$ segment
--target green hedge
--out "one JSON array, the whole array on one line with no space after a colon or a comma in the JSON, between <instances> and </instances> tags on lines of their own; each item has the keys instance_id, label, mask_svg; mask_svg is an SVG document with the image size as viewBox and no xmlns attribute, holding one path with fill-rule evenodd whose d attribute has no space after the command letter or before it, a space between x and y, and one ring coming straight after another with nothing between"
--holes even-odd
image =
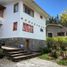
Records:
<instances>
[{"instance_id":1,"label":"green hedge","mask_svg":"<svg viewBox=\"0 0 67 67\"><path fill-rule=\"evenodd\" d=\"M59 49L63 50L67 50L67 37L55 37L51 38L47 38L47 46L50 48Z\"/></svg>"},{"instance_id":2,"label":"green hedge","mask_svg":"<svg viewBox=\"0 0 67 67\"><path fill-rule=\"evenodd\" d=\"M67 52L66 55L63 51L67 51L67 37L55 37L51 38L47 38L47 42L48 50L51 52L49 52L52 57L57 58L61 55L64 56L64 53L65 55L66 56L62 58L65 58L66 57L67 59ZM63 53L63 54L62 55L62 53Z\"/></svg>"}]
</instances>

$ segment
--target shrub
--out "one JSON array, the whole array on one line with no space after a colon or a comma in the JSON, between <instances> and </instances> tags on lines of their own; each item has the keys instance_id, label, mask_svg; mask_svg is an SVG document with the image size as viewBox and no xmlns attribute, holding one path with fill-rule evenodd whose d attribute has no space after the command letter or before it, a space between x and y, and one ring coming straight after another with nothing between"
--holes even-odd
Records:
<instances>
[{"instance_id":1,"label":"shrub","mask_svg":"<svg viewBox=\"0 0 67 67\"><path fill-rule=\"evenodd\" d=\"M58 58L60 55L60 51L52 50L52 53L51 51L50 56L55 57L53 58Z\"/></svg>"},{"instance_id":2,"label":"shrub","mask_svg":"<svg viewBox=\"0 0 67 67\"><path fill-rule=\"evenodd\" d=\"M52 57L53 56L54 58L58 58L56 57L60 56L60 52L63 51L67 51L66 47L67 49L67 37L54 37L52 38L47 38L47 45L50 51Z\"/></svg>"},{"instance_id":3,"label":"shrub","mask_svg":"<svg viewBox=\"0 0 67 67\"><path fill-rule=\"evenodd\" d=\"M47 46L45 47L39 47L39 52L40 50L41 54L48 53L50 52Z\"/></svg>"},{"instance_id":4,"label":"shrub","mask_svg":"<svg viewBox=\"0 0 67 67\"><path fill-rule=\"evenodd\" d=\"M67 66L67 60L60 60L56 62L58 63L58 64Z\"/></svg>"},{"instance_id":5,"label":"shrub","mask_svg":"<svg viewBox=\"0 0 67 67\"><path fill-rule=\"evenodd\" d=\"M49 48L56 49L66 50L67 46L67 37L55 37L51 38L47 38L47 45Z\"/></svg>"},{"instance_id":6,"label":"shrub","mask_svg":"<svg viewBox=\"0 0 67 67\"><path fill-rule=\"evenodd\" d=\"M61 54L62 59L66 59L67 61L67 51L62 51Z\"/></svg>"}]
</instances>

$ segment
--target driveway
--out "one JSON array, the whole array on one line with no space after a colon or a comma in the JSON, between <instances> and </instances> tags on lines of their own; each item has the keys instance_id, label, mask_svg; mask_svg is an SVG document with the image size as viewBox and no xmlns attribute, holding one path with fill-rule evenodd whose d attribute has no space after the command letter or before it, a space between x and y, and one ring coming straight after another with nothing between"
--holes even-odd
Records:
<instances>
[{"instance_id":1,"label":"driveway","mask_svg":"<svg viewBox=\"0 0 67 67\"><path fill-rule=\"evenodd\" d=\"M4 59L0 59L0 67L63 67L65 66L61 66L53 62L44 60L38 58L34 58L26 60L23 60L19 62L13 62L9 60L6 59L8 58L2 58Z\"/></svg>"}]
</instances>

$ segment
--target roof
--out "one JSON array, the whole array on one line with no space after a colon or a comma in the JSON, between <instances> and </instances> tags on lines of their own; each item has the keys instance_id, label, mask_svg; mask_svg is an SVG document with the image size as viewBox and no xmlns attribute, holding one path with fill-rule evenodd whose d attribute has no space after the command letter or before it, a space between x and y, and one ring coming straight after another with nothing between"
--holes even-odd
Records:
<instances>
[{"instance_id":1,"label":"roof","mask_svg":"<svg viewBox=\"0 0 67 67\"><path fill-rule=\"evenodd\" d=\"M60 24L47 24L47 27L51 26L60 27L62 28L63 26Z\"/></svg>"}]
</instances>

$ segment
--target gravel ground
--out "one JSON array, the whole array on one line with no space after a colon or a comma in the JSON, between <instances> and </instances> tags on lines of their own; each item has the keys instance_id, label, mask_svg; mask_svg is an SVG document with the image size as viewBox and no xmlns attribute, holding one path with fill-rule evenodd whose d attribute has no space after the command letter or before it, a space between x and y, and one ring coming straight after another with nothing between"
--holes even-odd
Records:
<instances>
[{"instance_id":1,"label":"gravel ground","mask_svg":"<svg viewBox=\"0 0 67 67\"><path fill-rule=\"evenodd\" d=\"M2 58L4 59L0 59L0 67L63 67L65 66L61 66L53 62L44 60L38 58L34 58L26 60L23 60L19 62L13 62L9 60L6 59L8 58Z\"/></svg>"}]
</instances>

